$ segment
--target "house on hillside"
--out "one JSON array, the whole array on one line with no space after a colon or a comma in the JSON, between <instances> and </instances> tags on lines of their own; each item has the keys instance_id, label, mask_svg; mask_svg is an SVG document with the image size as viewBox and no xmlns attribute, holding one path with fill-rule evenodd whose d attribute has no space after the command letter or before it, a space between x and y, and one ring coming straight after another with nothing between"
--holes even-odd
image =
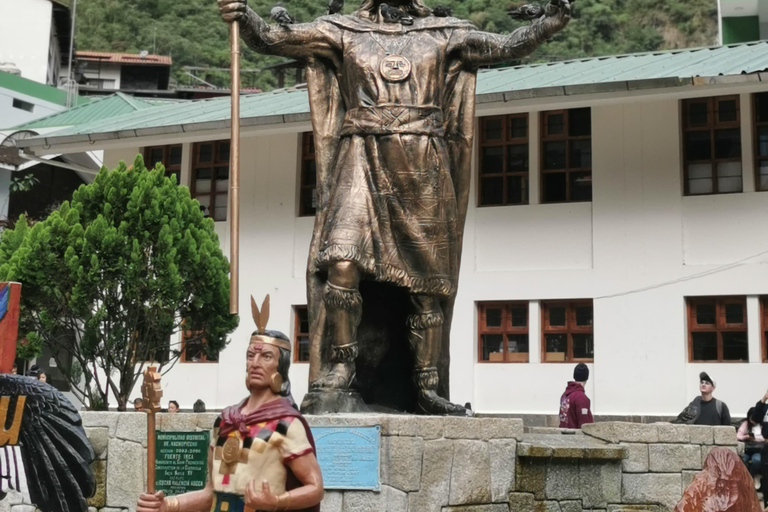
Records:
<instances>
[{"instance_id":1,"label":"house on hillside","mask_svg":"<svg viewBox=\"0 0 768 512\"><path fill-rule=\"evenodd\" d=\"M137 96L158 96L172 94L169 90L170 73L172 64L171 56L154 55L143 52L139 54L117 53L90 51L77 51L76 58L81 79L80 92L87 95L104 94L112 94L117 91Z\"/></svg>"},{"instance_id":2,"label":"house on hillside","mask_svg":"<svg viewBox=\"0 0 768 512\"><path fill-rule=\"evenodd\" d=\"M721 44L731 44L756 41L768 39L768 3L760 0L718 0L720 39Z\"/></svg>"},{"instance_id":3,"label":"house on hillside","mask_svg":"<svg viewBox=\"0 0 768 512\"><path fill-rule=\"evenodd\" d=\"M451 399L471 403L479 413L522 415L530 425L555 422L560 395L577 362L586 362L593 372L586 389L598 416L667 417L676 415L698 392L698 373L705 370L718 381L717 395L738 415L763 395L768 358L768 240L765 234L768 201L768 42L596 58L481 71L477 83L477 121L470 202L465 230L461 276L452 329L451 362ZM293 389L298 402L307 389L308 332L305 270L316 205L314 154L306 89L293 89L242 97L240 304L248 304L247 295L272 294L272 327L286 331L294 341ZM226 254L229 242L229 101L228 97L158 106L18 141L24 152L40 155L102 150L107 167L144 153L149 166L160 160L209 211ZM243 356L252 327L245 313L230 345L213 361L206 361L197 347L183 344L182 359L164 378L164 394L187 408L198 398L214 409L227 405L242 392Z\"/></svg>"}]
</instances>

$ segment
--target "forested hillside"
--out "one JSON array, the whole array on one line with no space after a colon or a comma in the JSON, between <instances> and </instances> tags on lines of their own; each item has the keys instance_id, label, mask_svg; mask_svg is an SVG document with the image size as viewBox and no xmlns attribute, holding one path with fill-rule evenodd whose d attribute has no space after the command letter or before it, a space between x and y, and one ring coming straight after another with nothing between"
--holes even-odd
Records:
<instances>
[{"instance_id":1,"label":"forested hillside","mask_svg":"<svg viewBox=\"0 0 768 512\"><path fill-rule=\"evenodd\" d=\"M227 26L218 16L215 0L79 0L77 8L77 47L81 50L128 52L148 51L173 56L174 78L184 83L195 83L183 73L183 66L229 67ZM717 37L717 13L716 0L574 0L574 19L567 29L535 52L525 61L536 62L674 48L694 47L715 44ZM505 15L511 0L427 0L428 5L439 3L451 6L455 16L470 19L481 29L505 34L521 25ZM281 4L299 21L308 21L325 12L326 0L282 0ZM268 89L275 87L275 79L269 71L243 74L243 86L255 86ZM246 49L243 56L242 68L261 68L282 61L276 58L262 56ZM253 0L248 4L266 18L275 2L268 0ZM228 79L226 73L212 71L204 77L211 83L226 86ZM352 12L359 4L355 1L345 6L345 12Z\"/></svg>"}]
</instances>

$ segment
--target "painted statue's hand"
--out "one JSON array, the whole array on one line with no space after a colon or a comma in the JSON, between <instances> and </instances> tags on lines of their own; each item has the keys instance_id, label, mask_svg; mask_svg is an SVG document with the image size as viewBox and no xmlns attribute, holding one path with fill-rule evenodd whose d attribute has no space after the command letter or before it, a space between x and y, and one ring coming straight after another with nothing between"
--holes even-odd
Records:
<instances>
[{"instance_id":1,"label":"painted statue's hand","mask_svg":"<svg viewBox=\"0 0 768 512\"><path fill-rule=\"evenodd\" d=\"M231 22L244 20L246 16L247 6L247 0L217 0L220 15L224 21Z\"/></svg>"},{"instance_id":2,"label":"painted statue's hand","mask_svg":"<svg viewBox=\"0 0 768 512\"><path fill-rule=\"evenodd\" d=\"M165 500L163 492L159 491L151 494L147 493L141 494L139 497L136 509L137 512L166 512L167 508L167 504Z\"/></svg>"},{"instance_id":3,"label":"painted statue's hand","mask_svg":"<svg viewBox=\"0 0 768 512\"><path fill-rule=\"evenodd\" d=\"M569 0L552 0L545 6L545 15L548 19L547 22L555 21L562 28L569 22L571 15L571 5Z\"/></svg>"},{"instance_id":4,"label":"painted statue's hand","mask_svg":"<svg viewBox=\"0 0 768 512\"><path fill-rule=\"evenodd\" d=\"M244 499L246 505L256 510L277 510L278 504L278 497L271 492L269 484L267 480L263 480L261 484L261 491L258 490L256 478L249 482L246 488Z\"/></svg>"}]
</instances>

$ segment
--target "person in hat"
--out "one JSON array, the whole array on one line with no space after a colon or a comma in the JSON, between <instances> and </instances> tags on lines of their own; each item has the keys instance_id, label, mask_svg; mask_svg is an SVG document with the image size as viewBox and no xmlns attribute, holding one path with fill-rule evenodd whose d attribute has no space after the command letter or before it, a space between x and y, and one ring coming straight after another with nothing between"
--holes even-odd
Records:
<instances>
[{"instance_id":1,"label":"person in hat","mask_svg":"<svg viewBox=\"0 0 768 512\"><path fill-rule=\"evenodd\" d=\"M589 369L587 365L583 363L579 363L574 369L573 380L568 383L565 391L561 397L560 402L560 428L571 428L576 429L581 428L583 424L593 423L594 421L591 411L591 404L590 400L585 393L584 387L589 377Z\"/></svg>"},{"instance_id":2,"label":"person in hat","mask_svg":"<svg viewBox=\"0 0 768 512\"><path fill-rule=\"evenodd\" d=\"M680 423L698 425L708 425L712 426L725 425L731 425L731 418L729 410L725 403L713 397L713 393L717 385L706 372L701 372L699 376L700 384L700 396L695 398L678 416L672 423Z\"/></svg>"},{"instance_id":3,"label":"person in hat","mask_svg":"<svg viewBox=\"0 0 768 512\"><path fill-rule=\"evenodd\" d=\"M251 335L246 354L246 385L249 395L238 404L225 409L215 422L209 454L209 481L204 489L166 498L162 492L141 494L138 501L137 512L230 512L292 510L319 512L319 504L324 494L322 477L310 428L292 400L288 372L291 360L291 342L286 335L278 331L266 330L269 306L267 297L260 313L252 299L253 316L258 329Z\"/></svg>"}]
</instances>

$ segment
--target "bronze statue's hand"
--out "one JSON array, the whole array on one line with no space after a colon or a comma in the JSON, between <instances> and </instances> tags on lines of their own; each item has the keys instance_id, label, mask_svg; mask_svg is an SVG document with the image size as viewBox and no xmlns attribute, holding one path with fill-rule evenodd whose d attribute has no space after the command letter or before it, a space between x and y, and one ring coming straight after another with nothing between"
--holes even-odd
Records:
<instances>
[{"instance_id":1,"label":"bronze statue's hand","mask_svg":"<svg viewBox=\"0 0 768 512\"><path fill-rule=\"evenodd\" d=\"M246 0L217 0L220 14L223 20L227 22L241 21L245 18L247 9L247 4Z\"/></svg>"},{"instance_id":2,"label":"bronze statue's hand","mask_svg":"<svg viewBox=\"0 0 768 512\"><path fill-rule=\"evenodd\" d=\"M569 0L550 0L545 9L546 22L553 22L559 25L559 28L563 28L569 22L571 15L571 5Z\"/></svg>"},{"instance_id":3,"label":"bronze statue's hand","mask_svg":"<svg viewBox=\"0 0 768 512\"><path fill-rule=\"evenodd\" d=\"M261 486L261 491L258 490L256 480L254 479L249 482L246 488L244 499L245 505L256 510L277 510L279 503L278 497L271 492L269 484L267 480L263 480Z\"/></svg>"},{"instance_id":4,"label":"bronze statue's hand","mask_svg":"<svg viewBox=\"0 0 768 512\"><path fill-rule=\"evenodd\" d=\"M142 494L139 497L136 509L137 512L167 512L167 504L162 491L158 492L149 494L148 493Z\"/></svg>"}]
</instances>

